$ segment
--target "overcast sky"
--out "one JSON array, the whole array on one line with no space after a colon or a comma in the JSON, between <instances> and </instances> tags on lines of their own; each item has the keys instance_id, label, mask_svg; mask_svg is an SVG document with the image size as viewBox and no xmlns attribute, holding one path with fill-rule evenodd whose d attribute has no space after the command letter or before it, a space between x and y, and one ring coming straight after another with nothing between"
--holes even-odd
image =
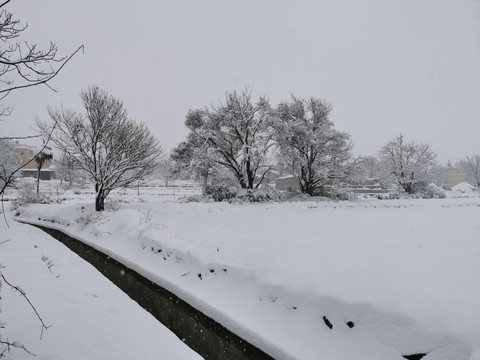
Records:
<instances>
[{"instance_id":1,"label":"overcast sky","mask_svg":"<svg viewBox=\"0 0 480 360\"><path fill-rule=\"evenodd\" d=\"M61 54L67 55L84 43L85 51L75 57L51 84L58 92L38 87L11 94L4 102L15 107L14 113L0 124L0 134L4 136L29 135L35 118L48 119L47 106L62 106L82 111L79 92L95 84L123 100L132 118L146 122L166 150L176 146L188 134L183 121L188 110L215 104L224 99L225 91L252 89L254 97L266 95L274 106L292 95L324 98L333 104L332 120L337 128L352 135L357 155L375 155L382 145L402 132L408 140L431 144L442 163L480 152L480 0L328 0L306 1L216 0L155 1L93 0L72 1L58 0L13 0L6 8L30 26L23 37L47 48L50 40L58 44Z\"/></svg>"}]
</instances>

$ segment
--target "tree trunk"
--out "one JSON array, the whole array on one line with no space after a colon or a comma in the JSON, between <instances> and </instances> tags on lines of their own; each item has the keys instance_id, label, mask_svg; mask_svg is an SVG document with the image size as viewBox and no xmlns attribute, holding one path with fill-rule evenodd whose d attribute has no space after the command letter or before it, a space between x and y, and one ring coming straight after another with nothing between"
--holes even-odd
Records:
<instances>
[{"instance_id":1,"label":"tree trunk","mask_svg":"<svg viewBox=\"0 0 480 360\"><path fill-rule=\"evenodd\" d=\"M237 177L240 185L242 189L247 189L247 185L248 185L243 175L241 175Z\"/></svg>"},{"instance_id":2,"label":"tree trunk","mask_svg":"<svg viewBox=\"0 0 480 360\"><path fill-rule=\"evenodd\" d=\"M98 211L103 211L105 206L104 207L105 199L106 195L102 188L97 192L95 202L95 210Z\"/></svg>"},{"instance_id":3,"label":"tree trunk","mask_svg":"<svg viewBox=\"0 0 480 360\"><path fill-rule=\"evenodd\" d=\"M314 191L315 189L311 182L307 180L305 188L305 193L306 193L311 196L315 195L314 194Z\"/></svg>"},{"instance_id":4,"label":"tree trunk","mask_svg":"<svg viewBox=\"0 0 480 360\"><path fill-rule=\"evenodd\" d=\"M40 176L40 172L42 167L42 163L40 160L37 165L37 182L36 191L38 196L39 194L39 188Z\"/></svg>"},{"instance_id":5,"label":"tree trunk","mask_svg":"<svg viewBox=\"0 0 480 360\"><path fill-rule=\"evenodd\" d=\"M412 194L413 192L413 187L411 183L405 183L407 184L402 184L402 186L407 194Z\"/></svg>"},{"instance_id":6,"label":"tree trunk","mask_svg":"<svg viewBox=\"0 0 480 360\"><path fill-rule=\"evenodd\" d=\"M247 160L246 165L247 183L247 187L248 189L252 189L254 188L254 184L255 176L254 172L251 168L251 161Z\"/></svg>"}]
</instances>

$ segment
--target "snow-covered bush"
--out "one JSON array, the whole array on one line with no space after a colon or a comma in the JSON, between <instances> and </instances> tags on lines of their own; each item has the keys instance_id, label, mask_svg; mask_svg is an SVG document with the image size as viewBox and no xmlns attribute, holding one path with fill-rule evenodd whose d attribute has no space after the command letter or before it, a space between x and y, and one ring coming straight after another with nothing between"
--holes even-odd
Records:
<instances>
[{"instance_id":1,"label":"snow-covered bush","mask_svg":"<svg viewBox=\"0 0 480 360\"><path fill-rule=\"evenodd\" d=\"M23 182L18 188L18 195L17 199L13 203L14 209L17 209L23 205L36 203L41 204L48 204L54 202L51 198L46 196L42 194L37 194L37 193L32 182Z\"/></svg>"},{"instance_id":2,"label":"snow-covered bush","mask_svg":"<svg viewBox=\"0 0 480 360\"><path fill-rule=\"evenodd\" d=\"M213 200L212 198L203 196L204 195L190 195L192 196L187 196L183 197L178 200L181 203L197 203L212 202Z\"/></svg>"},{"instance_id":3,"label":"snow-covered bush","mask_svg":"<svg viewBox=\"0 0 480 360\"><path fill-rule=\"evenodd\" d=\"M209 185L204 188L204 196L190 196L182 199L181 202L207 202L212 201L219 202L226 201L231 203L236 202L256 202L281 201L287 197L281 192L272 188L268 187L261 189L239 189L238 187L224 184L218 184L216 185Z\"/></svg>"},{"instance_id":4,"label":"snow-covered bush","mask_svg":"<svg viewBox=\"0 0 480 360\"><path fill-rule=\"evenodd\" d=\"M105 202L105 209L107 210L116 211L120 209L121 207L120 201L118 199L112 198L107 198Z\"/></svg>"},{"instance_id":5,"label":"snow-covered bush","mask_svg":"<svg viewBox=\"0 0 480 360\"><path fill-rule=\"evenodd\" d=\"M264 189L257 189L253 190L249 189L240 191L236 198L242 201L247 202L262 202L275 201L279 201L283 199L282 193L274 189L268 187Z\"/></svg>"},{"instance_id":6,"label":"snow-covered bush","mask_svg":"<svg viewBox=\"0 0 480 360\"><path fill-rule=\"evenodd\" d=\"M238 187L220 184L219 184L217 185L207 185L204 190L204 195L208 196L212 198L217 202L219 202L232 199L236 197L239 191Z\"/></svg>"},{"instance_id":7,"label":"snow-covered bush","mask_svg":"<svg viewBox=\"0 0 480 360\"><path fill-rule=\"evenodd\" d=\"M427 198L428 199L432 198L441 199L446 198L446 194L444 190L438 186L432 183L431 182L426 188L423 194L423 198Z\"/></svg>"},{"instance_id":8,"label":"snow-covered bush","mask_svg":"<svg viewBox=\"0 0 480 360\"><path fill-rule=\"evenodd\" d=\"M441 188L433 183L429 184L425 182L420 182L415 184L412 188L411 194L404 192L399 195L400 198L421 199L428 199L437 198L442 199L446 197L445 191Z\"/></svg>"},{"instance_id":9,"label":"snow-covered bush","mask_svg":"<svg viewBox=\"0 0 480 360\"><path fill-rule=\"evenodd\" d=\"M350 190L346 188L338 186L325 186L318 189L317 190L314 194L314 196L321 196L329 198L333 200L350 201L354 201L357 197L355 193L354 193Z\"/></svg>"}]
</instances>

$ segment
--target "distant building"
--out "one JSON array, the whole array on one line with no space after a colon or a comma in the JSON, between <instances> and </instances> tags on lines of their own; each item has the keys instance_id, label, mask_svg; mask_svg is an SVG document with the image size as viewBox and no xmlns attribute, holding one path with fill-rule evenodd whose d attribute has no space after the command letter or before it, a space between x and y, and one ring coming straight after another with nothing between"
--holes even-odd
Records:
<instances>
[{"instance_id":1,"label":"distant building","mask_svg":"<svg viewBox=\"0 0 480 360\"><path fill-rule=\"evenodd\" d=\"M466 176L459 171L458 169L451 167L450 166L447 170L447 185L449 189L450 189L462 182L466 182Z\"/></svg>"},{"instance_id":2,"label":"distant building","mask_svg":"<svg viewBox=\"0 0 480 360\"><path fill-rule=\"evenodd\" d=\"M300 185L298 181L294 176L290 175L288 176L279 177L274 180L275 182L275 188L278 190L291 190L300 191Z\"/></svg>"},{"instance_id":3,"label":"distant building","mask_svg":"<svg viewBox=\"0 0 480 360\"><path fill-rule=\"evenodd\" d=\"M254 181L254 185L260 184L259 183L261 179L262 181L262 185L269 184L273 183L278 177L278 174L275 172L270 170L266 172L262 180L262 177L258 175L255 176Z\"/></svg>"},{"instance_id":4,"label":"distant building","mask_svg":"<svg viewBox=\"0 0 480 360\"><path fill-rule=\"evenodd\" d=\"M33 160L35 155L40 149L34 146L22 144L15 140L14 146L14 150L19 156L22 162L22 167L20 173L22 177L37 177L37 162ZM55 178L55 173L50 168L52 162L48 159L43 165L40 174L40 180L50 180ZM51 151L50 147L45 148L49 151Z\"/></svg>"}]
</instances>

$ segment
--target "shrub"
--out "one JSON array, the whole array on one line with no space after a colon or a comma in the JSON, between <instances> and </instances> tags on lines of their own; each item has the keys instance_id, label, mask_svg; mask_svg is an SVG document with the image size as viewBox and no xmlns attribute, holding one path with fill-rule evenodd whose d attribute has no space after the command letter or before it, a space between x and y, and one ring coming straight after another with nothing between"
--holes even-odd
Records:
<instances>
[{"instance_id":1,"label":"shrub","mask_svg":"<svg viewBox=\"0 0 480 360\"><path fill-rule=\"evenodd\" d=\"M356 194L346 188L342 187L332 186L324 186L320 188L313 194L316 196L321 196L329 198L333 200L347 201L351 201L356 199L357 198Z\"/></svg>"},{"instance_id":2,"label":"shrub","mask_svg":"<svg viewBox=\"0 0 480 360\"><path fill-rule=\"evenodd\" d=\"M19 188L18 195L17 199L13 203L15 210L22 206L26 204L35 204L33 203L42 204L48 204L53 202L52 199L42 194L37 194L35 189L35 185L30 182L25 182Z\"/></svg>"},{"instance_id":3,"label":"shrub","mask_svg":"<svg viewBox=\"0 0 480 360\"><path fill-rule=\"evenodd\" d=\"M218 185L207 185L204 190L204 195L212 197L216 202L219 202L227 200L234 199L237 195L239 190L237 187L220 184Z\"/></svg>"},{"instance_id":4,"label":"shrub","mask_svg":"<svg viewBox=\"0 0 480 360\"><path fill-rule=\"evenodd\" d=\"M283 199L282 194L278 191L274 189L270 188L266 188L264 189L258 189L252 190L250 189L239 193L237 197L240 200L247 202L258 202L279 201Z\"/></svg>"},{"instance_id":5,"label":"shrub","mask_svg":"<svg viewBox=\"0 0 480 360\"><path fill-rule=\"evenodd\" d=\"M426 186L422 193L422 198L429 199L433 198L438 199L442 199L446 197L446 195L444 191L439 187L434 184L429 184L431 185Z\"/></svg>"}]
</instances>

